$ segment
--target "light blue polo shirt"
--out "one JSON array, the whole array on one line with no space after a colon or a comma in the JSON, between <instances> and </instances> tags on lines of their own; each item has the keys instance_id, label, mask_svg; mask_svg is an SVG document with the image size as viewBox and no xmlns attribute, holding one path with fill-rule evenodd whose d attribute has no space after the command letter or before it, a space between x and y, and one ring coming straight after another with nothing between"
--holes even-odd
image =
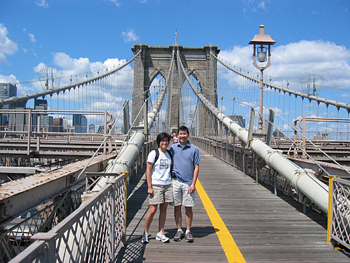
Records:
<instances>
[{"instance_id":1,"label":"light blue polo shirt","mask_svg":"<svg viewBox=\"0 0 350 263\"><path fill-rule=\"evenodd\" d=\"M193 145L188 141L187 146L186 144L183 148L180 143L173 144L170 149L171 154L172 152L174 165L173 168L173 172L176 176L178 180L184 183L189 184L193 183L193 176L194 166L201 163L200 155L199 150L195 145Z\"/></svg>"}]
</instances>

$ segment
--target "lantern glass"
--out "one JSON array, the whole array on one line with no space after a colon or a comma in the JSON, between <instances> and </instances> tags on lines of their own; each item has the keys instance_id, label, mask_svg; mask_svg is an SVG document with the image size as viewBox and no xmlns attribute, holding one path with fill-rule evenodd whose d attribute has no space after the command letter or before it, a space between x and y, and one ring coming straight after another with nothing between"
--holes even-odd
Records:
<instances>
[{"instance_id":1,"label":"lantern glass","mask_svg":"<svg viewBox=\"0 0 350 263\"><path fill-rule=\"evenodd\" d=\"M258 58L259 62L265 62L266 60L267 55L265 54L268 52L264 51L259 51L258 54Z\"/></svg>"}]
</instances>

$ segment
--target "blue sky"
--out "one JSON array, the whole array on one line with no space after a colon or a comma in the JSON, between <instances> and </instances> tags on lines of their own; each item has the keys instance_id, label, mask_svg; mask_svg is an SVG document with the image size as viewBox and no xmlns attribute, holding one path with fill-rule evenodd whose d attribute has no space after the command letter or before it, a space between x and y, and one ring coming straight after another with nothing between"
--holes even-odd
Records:
<instances>
[{"instance_id":1,"label":"blue sky","mask_svg":"<svg viewBox=\"0 0 350 263\"><path fill-rule=\"evenodd\" d=\"M132 57L131 47L135 44L141 43L153 46L167 46L174 43L176 28L178 44L185 46L201 47L212 44L221 48L220 56L231 64L240 66L249 70L256 70L252 65L252 47L247 44L259 31L259 24L265 24L265 33L270 35L276 42L272 49L272 65L267 71L272 77L298 82L299 75L311 71L319 73L325 78L323 96L347 102L350 100L350 38L349 30L350 20L350 0L224 0L220 1L186 0L31 0L0 0L0 82L18 83L19 95L39 90L40 86L27 82L38 78L35 70L44 66L56 68L72 74L78 74L90 69L115 63ZM295 89L300 89L300 85L295 85Z\"/></svg>"}]
</instances>

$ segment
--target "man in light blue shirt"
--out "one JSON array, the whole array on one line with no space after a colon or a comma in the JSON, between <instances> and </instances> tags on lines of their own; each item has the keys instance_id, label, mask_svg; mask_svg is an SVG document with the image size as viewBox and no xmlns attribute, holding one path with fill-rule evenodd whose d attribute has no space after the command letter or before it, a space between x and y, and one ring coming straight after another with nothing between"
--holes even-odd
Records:
<instances>
[{"instance_id":1,"label":"man in light blue shirt","mask_svg":"<svg viewBox=\"0 0 350 263\"><path fill-rule=\"evenodd\" d=\"M181 126L178 130L177 135L179 142L172 145L169 151L172 153L174 165L173 170L173 182L174 204L174 214L175 220L178 230L174 238L174 241L180 241L185 236L186 242L193 242L193 236L191 231L191 227L193 219L193 213L192 209L195 205L195 185L198 177L199 169L199 164L201 163L199 151L197 147L193 145L188 141L189 133L187 126ZM184 236L182 229L182 214L181 209L183 205L185 208L186 232Z\"/></svg>"}]
</instances>

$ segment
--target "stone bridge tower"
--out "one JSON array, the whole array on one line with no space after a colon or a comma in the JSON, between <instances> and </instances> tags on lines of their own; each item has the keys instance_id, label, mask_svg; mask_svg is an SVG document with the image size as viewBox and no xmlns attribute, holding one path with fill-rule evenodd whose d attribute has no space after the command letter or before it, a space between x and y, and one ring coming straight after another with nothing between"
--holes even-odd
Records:
<instances>
[{"instance_id":1,"label":"stone bridge tower","mask_svg":"<svg viewBox=\"0 0 350 263\"><path fill-rule=\"evenodd\" d=\"M211 56L210 51L217 55L220 51L217 46L192 47L184 47L180 45L171 45L167 47L161 46L150 46L143 44L138 44L131 48L135 56L141 49L141 54L134 61L134 82L132 106L132 121L136 118L137 114L140 110L143 102L147 97L143 92L149 88L152 82L159 74L167 81L167 77L171 76L168 84L172 86L168 101L171 105L170 124L170 132L175 132L179 126L179 109L180 89L185 81L185 77L178 73L183 71L178 68L176 53L177 49L180 53L180 56L188 75L193 75L199 85L201 92L213 105L217 106L217 60ZM201 113L201 135L214 135L217 130L215 120L210 118L207 110L202 108ZM169 74L170 65L173 55L175 60L172 74ZM137 124L144 119L140 115L136 122ZM135 96L143 93L143 95L137 97Z\"/></svg>"}]
</instances>

